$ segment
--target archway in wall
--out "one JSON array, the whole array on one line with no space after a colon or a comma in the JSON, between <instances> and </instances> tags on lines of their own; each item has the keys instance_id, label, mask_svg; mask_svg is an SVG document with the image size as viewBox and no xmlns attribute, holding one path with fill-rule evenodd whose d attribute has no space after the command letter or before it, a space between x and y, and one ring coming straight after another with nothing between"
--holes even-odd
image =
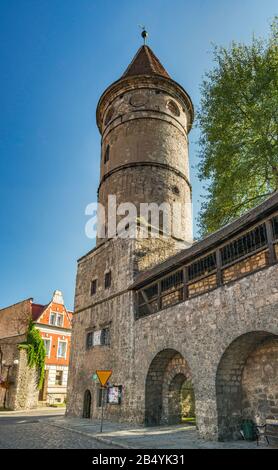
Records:
<instances>
[{"instance_id":1,"label":"archway in wall","mask_svg":"<svg viewBox=\"0 0 278 470\"><path fill-rule=\"evenodd\" d=\"M168 398L168 424L178 424L183 422L195 424L195 398L192 380L182 373L177 373L169 385Z\"/></svg>"},{"instance_id":2,"label":"archway in wall","mask_svg":"<svg viewBox=\"0 0 278 470\"><path fill-rule=\"evenodd\" d=\"M91 416L91 394L90 390L86 390L84 394L83 409L83 418L90 418Z\"/></svg>"},{"instance_id":3,"label":"archway in wall","mask_svg":"<svg viewBox=\"0 0 278 470\"><path fill-rule=\"evenodd\" d=\"M278 388L278 336L264 331L250 332L239 337L228 346L221 359L217 370L216 379L216 391L218 422L218 434L220 440L236 439L240 437L239 433L243 419L251 419L256 422L263 421L268 417L277 414L278 404L277 392Z\"/></svg>"},{"instance_id":4,"label":"archway in wall","mask_svg":"<svg viewBox=\"0 0 278 470\"><path fill-rule=\"evenodd\" d=\"M195 403L191 371L187 362L179 352L173 349L165 349L157 354L151 363L147 374L145 390L145 425L152 426L164 424L178 424L190 416L194 419L195 415Z\"/></svg>"}]
</instances>

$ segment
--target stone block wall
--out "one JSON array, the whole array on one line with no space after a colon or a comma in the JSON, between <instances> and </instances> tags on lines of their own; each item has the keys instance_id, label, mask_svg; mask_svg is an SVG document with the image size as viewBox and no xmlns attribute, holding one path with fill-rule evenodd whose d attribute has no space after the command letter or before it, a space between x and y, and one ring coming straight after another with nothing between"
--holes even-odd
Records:
<instances>
[{"instance_id":1,"label":"stone block wall","mask_svg":"<svg viewBox=\"0 0 278 470\"><path fill-rule=\"evenodd\" d=\"M278 418L278 338L270 339L262 343L248 358L244 370L242 378L242 387L243 399L242 404L244 417L256 421L264 422L266 418L273 417Z\"/></svg>"},{"instance_id":2,"label":"stone block wall","mask_svg":"<svg viewBox=\"0 0 278 470\"><path fill-rule=\"evenodd\" d=\"M9 386L7 390L0 388L0 407L4 407L5 393L6 395L6 407L13 410L28 409L36 408L38 403L37 372L35 368L30 368L27 363L27 354L25 350L19 350L18 345L25 340L25 335L0 340L0 346L2 354L2 360L6 360L5 364L13 366L9 370ZM8 371L6 367L2 366L1 374L6 380ZM14 360L19 360L18 364L13 364Z\"/></svg>"},{"instance_id":3,"label":"stone block wall","mask_svg":"<svg viewBox=\"0 0 278 470\"><path fill-rule=\"evenodd\" d=\"M242 416L240 396L242 371L247 358L260 345L261 341L278 334L278 291L277 282L278 266L275 265L231 284L223 286L207 293L190 299L182 303L135 321L135 344L134 367L136 371L137 401L134 410L134 421L142 422L142 412L145 408L144 398L147 375L153 360L157 354L170 349L179 352L190 367L196 400L196 411L198 428L201 436L207 439L227 439L237 437ZM271 359L278 361L276 352ZM260 384L263 379L259 377Z\"/></svg>"},{"instance_id":4,"label":"stone block wall","mask_svg":"<svg viewBox=\"0 0 278 470\"><path fill-rule=\"evenodd\" d=\"M36 368L29 368L27 361L27 354L25 350L20 350L19 359L18 372L16 378L16 386L15 395L13 401L11 401L12 405L12 409L18 410L23 409L33 409L37 407L38 403L38 398L39 392L37 387L38 381L38 376Z\"/></svg>"},{"instance_id":5,"label":"stone block wall","mask_svg":"<svg viewBox=\"0 0 278 470\"><path fill-rule=\"evenodd\" d=\"M24 334L26 332L31 315L31 303L32 299L27 299L23 301L8 307L0 310L0 319L1 317L0 326L0 339Z\"/></svg>"}]
</instances>

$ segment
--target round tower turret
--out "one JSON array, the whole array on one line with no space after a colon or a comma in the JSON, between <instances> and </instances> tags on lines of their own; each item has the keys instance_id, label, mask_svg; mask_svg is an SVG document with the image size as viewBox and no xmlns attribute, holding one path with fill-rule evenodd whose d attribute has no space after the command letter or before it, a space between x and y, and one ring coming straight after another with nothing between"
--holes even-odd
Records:
<instances>
[{"instance_id":1,"label":"round tower turret","mask_svg":"<svg viewBox=\"0 0 278 470\"><path fill-rule=\"evenodd\" d=\"M182 221L176 220L173 214L172 222L179 239L191 245L192 239L191 188L189 177L188 134L192 125L194 112L190 97L180 85L170 78L168 74L150 48L144 44L138 51L133 60L121 78L106 89L99 101L97 108L97 123L102 137L100 183L98 193L98 201L107 208L108 195L116 195L118 205L125 202L133 202L139 211L140 203L167 203L171 205L175 202L181 203L183 210Z\"/></svg>"}]
</instances>

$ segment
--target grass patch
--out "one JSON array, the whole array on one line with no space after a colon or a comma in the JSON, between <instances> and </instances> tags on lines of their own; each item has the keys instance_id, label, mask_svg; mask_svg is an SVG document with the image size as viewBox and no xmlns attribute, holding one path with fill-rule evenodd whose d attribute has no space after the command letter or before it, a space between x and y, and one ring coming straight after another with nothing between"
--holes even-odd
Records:
<instances>
[{"instance_id":1,"label":"grass patch","mask_svg":"<svg viewBox=\"0 0 278 470\"><path fill-rule=\"evenodd\" d=\"M182 418L182 423L190 424L195 425L196 425L196 418L194 417L185 417L187 418Z\"/></svg>"}]
</instances>

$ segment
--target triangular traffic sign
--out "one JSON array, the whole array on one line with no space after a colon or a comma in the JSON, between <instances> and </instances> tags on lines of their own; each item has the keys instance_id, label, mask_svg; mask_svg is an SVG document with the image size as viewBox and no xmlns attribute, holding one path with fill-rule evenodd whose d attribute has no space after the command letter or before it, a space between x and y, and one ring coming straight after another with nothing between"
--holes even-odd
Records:
<instances>
[{"instance_id":1,"label":"triangular traffic sign","mask_svg":"<svg viewBox=\"0 0 278 470\"><path fill-rule=\"evenodd\" d=\"M102 386L105 386L107 382L112 374L112 370L96 370L96 373L100 382Z\"/></svg>"}]
</instances>

